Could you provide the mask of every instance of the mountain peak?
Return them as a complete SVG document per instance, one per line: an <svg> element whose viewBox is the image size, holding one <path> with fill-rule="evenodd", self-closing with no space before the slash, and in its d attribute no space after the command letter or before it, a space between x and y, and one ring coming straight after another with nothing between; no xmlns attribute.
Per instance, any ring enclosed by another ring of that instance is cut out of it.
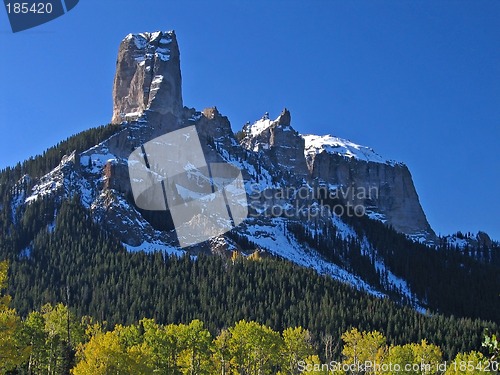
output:
<svg viewBox="0 0 500 375"><path fill-rule="evenodd" d="M204 116L209 119L213 119L218 117L222 115L220 113L217 108L218 107L208 107L210 108L205 108L202 112L203 116Z"/></svg>
<svg viewBox="0 0 500 375"><path fill-rule="evenodd" d="M158 31L133 34L127 35L120 44L113 90L113 123L135 120L140 117L148 110L156 112L162 115L169 113L179 115L183 109L182 90L182 83L180 65L180 54L176 36L174 31Z"/></svg>
<svg viewBox="0 0 500 375"><path fill-rule="evenodd" d="M291 123L291 115L289 111L285 108L281 113L275 120L271 120L268 112L265 113L260 120L257 121L252 124L248 123L244 126L244 130L247 135L251 138L259 135L262 133L277 127L289 128Z"/></svg>
<svg viewBox="0 0 500 375"><path fill-rule="evenodd" d="M124 39L124 41L132 38L136 40L140 43L140 39L142 39L148 41L156 40L161 38L164 37L176 38L176 35L174 30L169 30L167 31L143 32L141 33L131 33L127 35Z"/></svg>
<svg viewBox="0 0 500 375"><path fill-rule="evenodd" d="M286 108L285 107L277 120L280 126L281 125L286 126L290 126L291 122L291 116L290 111Z"/></svg>

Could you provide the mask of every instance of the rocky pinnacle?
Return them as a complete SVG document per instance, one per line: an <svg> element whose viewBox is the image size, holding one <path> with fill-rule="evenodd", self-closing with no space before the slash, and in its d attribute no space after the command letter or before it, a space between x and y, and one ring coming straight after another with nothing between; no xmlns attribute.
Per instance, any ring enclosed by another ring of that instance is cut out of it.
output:
<svg viewBox="0 0 500 375"><path fill-rule="evenodd" d="M177 117L183 109L180 63L180 55L176 36L174 31L148 33L130 34L122 41L119 48L113 92L113 123L135 120L147 110L153 111L161 115L171 113Z"/></svg>

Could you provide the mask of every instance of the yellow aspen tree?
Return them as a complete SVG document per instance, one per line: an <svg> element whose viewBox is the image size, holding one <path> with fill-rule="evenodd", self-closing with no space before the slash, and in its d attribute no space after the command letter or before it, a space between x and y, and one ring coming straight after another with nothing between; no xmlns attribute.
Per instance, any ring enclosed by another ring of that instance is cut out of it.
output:
<svg viewBox="0 0 500 375"><path fill-rule="evenodd" d="M8 263L5 261L0 263L0 374L3 374L21 364L28 358L30 349L28 346L24 344L20 338L21 326L21 321L15 310L9 307L10 301L10 296L3 294L3 290L7 287Z"/></svg>

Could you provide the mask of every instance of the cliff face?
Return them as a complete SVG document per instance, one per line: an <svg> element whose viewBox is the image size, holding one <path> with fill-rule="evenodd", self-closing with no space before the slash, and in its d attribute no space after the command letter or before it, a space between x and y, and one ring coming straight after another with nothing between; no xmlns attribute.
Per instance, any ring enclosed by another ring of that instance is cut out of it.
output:
<svg viewBox="0 0 500 375"><path fill-rule="evenodd" d="M113 114L112 123L137 120L147 109L161 114L171 113L177 116L181 113L183 107L181 87L180 55L175 32L161 32L134 34L129 34L121 43L119 48L113 92Z"/></svg>
<svg viewBox="0 0 500 375"><path fill-rule="evenodd" d="M411 174L407 166L401 163L370 161L346 157L340 154L329 152L323 149L317 153L308 154L308 162L312 179L318 179L338 190L341 196L345 196L355 205L361 205L367 209L369 216L382 220L387 224L391 225L398 231L414 236L431 239L434 234L427 220L414 185Z"/></svg>
<svg viewBox="0 0 500 375"><path fill-rule="evenodd" d="M267 114L260 120L251 125L247 124L242 130L245 135L240 144L248 150L259 154L261 163L272 171L275 181L282 181L281 187L299 187L306 183L314 189L312 196L317 195L318 190L344 204L362 207L370 217L383 221L399 231L423 240L430 240L434 238L434 234L421 207L411 174L406 165L392 161L386 160L371 149L337 137L329 136L301 135L291 127L291 113L286 108L276 120L270 120Z"/></svg>

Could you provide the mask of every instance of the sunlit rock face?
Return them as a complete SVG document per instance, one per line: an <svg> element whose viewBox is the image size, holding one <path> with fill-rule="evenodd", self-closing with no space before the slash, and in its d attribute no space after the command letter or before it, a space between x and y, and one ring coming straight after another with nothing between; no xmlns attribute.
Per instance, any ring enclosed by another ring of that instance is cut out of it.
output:
<svg viewBox="0 0 500 375"><path fill-rule="evenodd" d="M180 55L175 32L171 31L163 32L158 31L153 33L129 34L121 43L119 48L113 92L113 112L112 123L137 120L147 109L161 115L169 113L179 116L183 110L182 91L182 83L180 65Z"/></svg>

